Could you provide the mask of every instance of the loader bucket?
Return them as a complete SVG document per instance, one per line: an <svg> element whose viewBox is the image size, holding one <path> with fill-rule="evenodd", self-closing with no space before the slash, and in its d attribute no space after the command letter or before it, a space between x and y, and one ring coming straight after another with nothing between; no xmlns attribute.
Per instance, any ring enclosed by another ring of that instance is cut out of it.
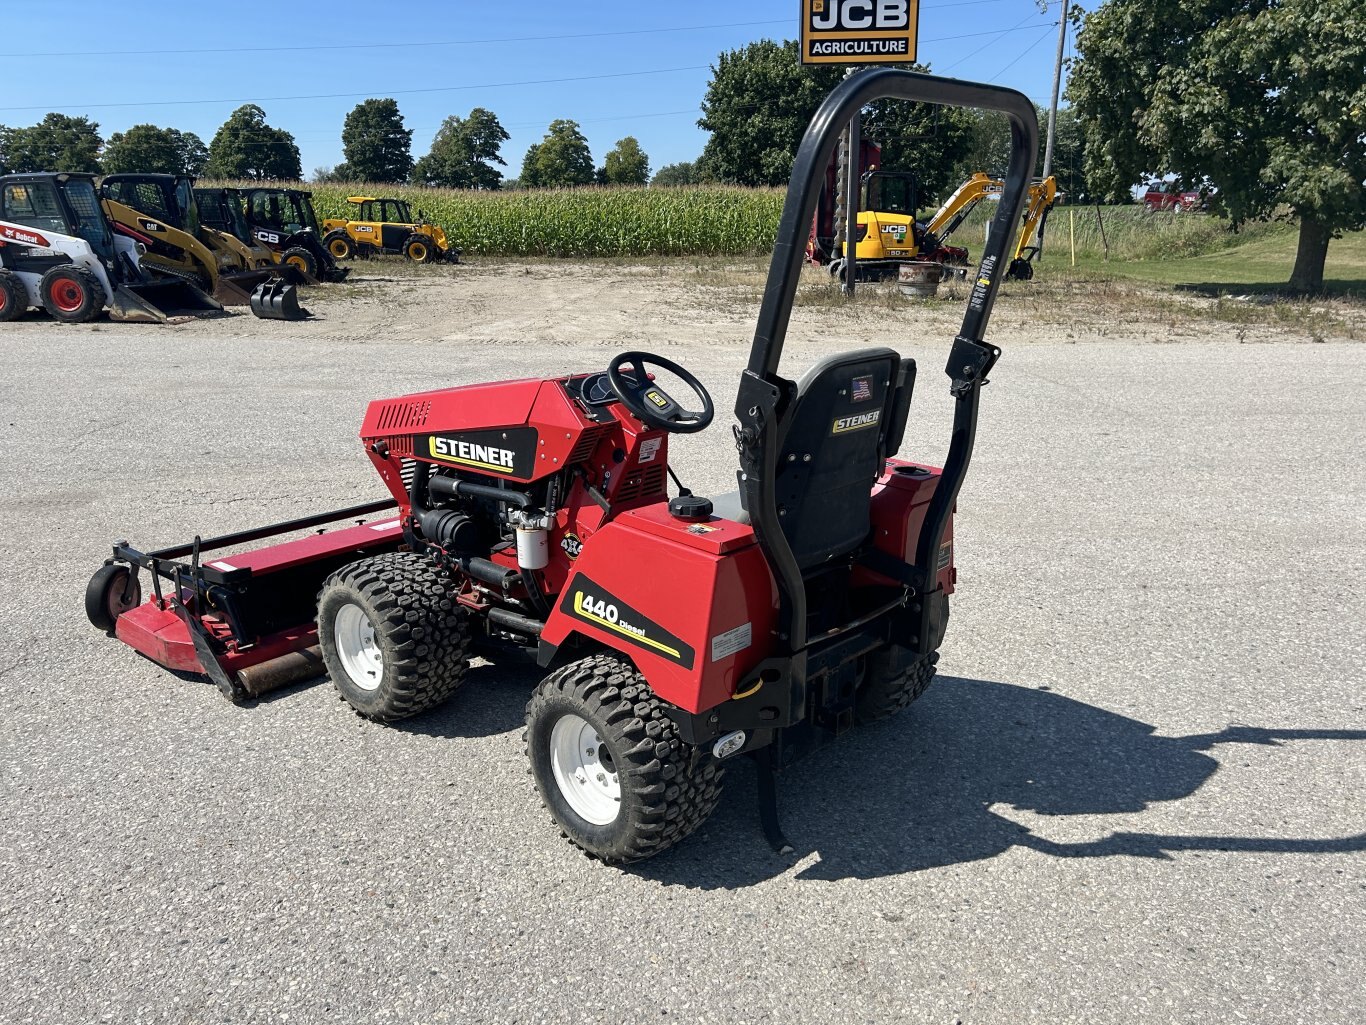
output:
<svg viewBox="0 0 1366 1025"><path fill-rule="evenodd" d="M203 313L223 310L221 304L194 285L184 281L169 280L158 282L119 285L110 301L110 319L118 321L150 322L165 323L170 317L195 316Z"/></svg>
<svg viewBox="0 0 1366 1025"><path fill-rule="evenodd" d="M253 313L257 318L296 321L306 319L312 316L311 312L299 305L296 286L277 279L260 283L250 297L250 306Z"/></svg>
<svg viewBox="0 0 1366 1025"><path fill-rule="evenodd" d="M251 294L260 284L271 279L275 276L271 270L259 270L255 271L244 271L220 275L212 297L225 306L249 306Z"/></svg>

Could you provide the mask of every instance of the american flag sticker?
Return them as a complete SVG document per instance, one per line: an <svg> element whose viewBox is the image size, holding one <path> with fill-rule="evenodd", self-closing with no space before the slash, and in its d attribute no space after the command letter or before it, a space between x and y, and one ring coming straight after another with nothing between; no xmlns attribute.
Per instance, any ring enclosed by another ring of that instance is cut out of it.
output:
<svg viewBox="0 0 1366 1025"><path fill-rule="evenodd" d="M869 401L872 397L872 375L853 378L851 393L852 401L856 402Z"/></svg>

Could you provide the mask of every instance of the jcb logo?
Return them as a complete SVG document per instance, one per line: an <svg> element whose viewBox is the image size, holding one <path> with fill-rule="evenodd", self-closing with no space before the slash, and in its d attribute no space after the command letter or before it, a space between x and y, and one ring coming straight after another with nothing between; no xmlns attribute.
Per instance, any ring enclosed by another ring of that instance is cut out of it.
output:
<svg viewBox="0 0 1366 1025"><path fill-rule="evenodd" d="M859 64L905 62L915 60L919 0L804 0L803 19L801 27L802 62L813 64L826 63Z"/></svg>
<svg viewBox="0 0 1366 1025"><path fill-rule="evenodd" d="M278 245L281 241L281 236L276 233L259 229L254 234L257 239L262 242L273 245Z"/></svg>
<svg viewBox="0 0 1366 1025"><path fill-rule="evenodd" d="M810 27L820 32L841 31L890 30L903 30L910 26L910 0L812 0Z"/></svg>

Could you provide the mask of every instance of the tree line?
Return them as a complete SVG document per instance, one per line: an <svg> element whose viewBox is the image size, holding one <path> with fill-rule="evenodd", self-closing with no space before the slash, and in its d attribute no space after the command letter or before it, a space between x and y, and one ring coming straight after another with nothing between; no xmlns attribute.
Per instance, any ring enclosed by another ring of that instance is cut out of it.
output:
<svg viewBox="0 0 1366 1025"><path fill-rule="evenodd" d="M1059 110L1053 172L1071 199L1130 200L1132 186L1149 177L1173 178L1204 190L1233 223L1286 216L1300 223L1300 246L1292 283L1304 289L1320 288L1329 239L1366 224L1366 12L1360 0L1282 0L1250 8L1239 0L1201 0L1169 18L1147 18L1145 0L1106 0L1090 12L1074 9L1078 30L1067 95L1072 105ZM428 154L414 161L409 131L394 99L367 99L346 116L342 131L344 163L315 171L315 177L482 189L646 183L651 180L649 159L633 136L621 139L599 167L578 122L559 118L525 154L518 177L505 180L502 147L510 138L494 113L482 107L444 119ZM761 40L717 56L696 123L710 134L699 158L659 168L654 185L719 184L784 186L800 139L816 107L845 74L843 67L801 65L795 41ZM264 110L250 103L235 110L206 147L195 134L145 123L102 141L96 123L54 112L30 128L0 128L0 170L163 171L229 178L301 178L302 168L293 135L267 124ZM979 112L886 101L864 111L864 132L881 145L884 168L917 171L925 199L941 195L972 171L1000 171L1008 156L1009 134L1003 117Z"/></svg>
<svg viewBox="0 0 1366 1025"><path fill-rule="evenodd" d="M406 128L395 99L366 99L346 115L342 131L344 163L314 171L315 181L356 181L494 190L508 185L528 187L568 187L591 184L646 184L650 177L649 158L632 135L619 140L600 166L595 166L586 138L575 120L553 120L543 140L529 148L518 180L506 181L500 168L507 167L500 150L510 137L493 112L478 106L466 116L451 115L443 120L427 155L414 161L411 151L412 130ZM233 112L206 145L196 133L144 123L103 139L97 122L53 112L31 127L0 127L0 174L58 170L99 174L130 172L165 173L224 179L295 180L303 178L300 152L293 134L269 124L261 106L247 103Z"/></svg>

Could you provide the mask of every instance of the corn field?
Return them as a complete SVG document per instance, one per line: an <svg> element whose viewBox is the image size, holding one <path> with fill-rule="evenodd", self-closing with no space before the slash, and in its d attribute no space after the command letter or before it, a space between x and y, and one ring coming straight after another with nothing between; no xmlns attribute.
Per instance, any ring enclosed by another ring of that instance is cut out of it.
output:
<svg viewBox="0 0 1366 1025"><path fill-rule="evenodd" d="M319 219L355 216L357 207L345 201L350 194L405 199L412 209L445 229L452 245L469 254L519 256L586 257L701 255L759 255L772 250L785 190L724 187L691 187L667 188L613 187L495 192L349 183L308 185ZM278 183L222 183L241 186Z"/></svg>
<svg viewBox="0 0 1366 1025"><path fill-rule="evenodd" d="M244 187L254 184L280 185L310 190L319 219L355 216L357 207L345 201L350 194L400 198L446 230L452 245L469 254L526 257L599 257L765 255L772 250L786 190L711 186L668 188L616 187L488 192L391 185L207 182ZM1101 208L1110 260L1168 259L1214 252L1266 234L1289 231L1284 224L1249 223L1235 233L1224 219L1204 214L1146 213L1140 205ZM1094 206L1058 206L1049 217L1046 243L1054 253L1068 251L1069 212L1075 210L1078 257L1100 257L1104 249ZM952 240L979 253L986 222L995 214L995 204L981 203Z"/></svg>

